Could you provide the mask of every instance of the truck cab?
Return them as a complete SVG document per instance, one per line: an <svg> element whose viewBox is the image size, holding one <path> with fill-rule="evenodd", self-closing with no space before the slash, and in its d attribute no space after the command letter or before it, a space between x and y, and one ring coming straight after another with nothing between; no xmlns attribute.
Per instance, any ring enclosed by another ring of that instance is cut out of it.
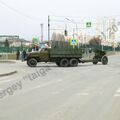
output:
<svg viewBox="0 0 120 120"><path fill-rule="evenodd" d="M28 53L27 60L27 62L28 66L35 67L37 64L37 62L49 62L49 49L47 48L43 48L39 51L37 51Z"/></svg>

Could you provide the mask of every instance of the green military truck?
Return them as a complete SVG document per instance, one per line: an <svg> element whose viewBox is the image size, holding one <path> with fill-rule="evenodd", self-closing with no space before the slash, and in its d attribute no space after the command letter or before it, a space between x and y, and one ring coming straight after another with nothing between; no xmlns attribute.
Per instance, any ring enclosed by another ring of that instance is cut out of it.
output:
<svg viewBox="0 0 120 120"><path fill-rule="evenodd" d="M94 57L92 59L88 60L82 59L83 58L84 50L79 48L44 48L37 52L34 52L28 53L27 60L27 65L31 67L36 67L37 63L40 62L46 62L44 63L51 62L55 62L57 66L66 67L74 67L78 66L78 63L92 62L93 64L97 64L98 62L102 62L103 65L106 65L108 63L108 59L105 52L100 50L96 50L95 53Z"/></svg>

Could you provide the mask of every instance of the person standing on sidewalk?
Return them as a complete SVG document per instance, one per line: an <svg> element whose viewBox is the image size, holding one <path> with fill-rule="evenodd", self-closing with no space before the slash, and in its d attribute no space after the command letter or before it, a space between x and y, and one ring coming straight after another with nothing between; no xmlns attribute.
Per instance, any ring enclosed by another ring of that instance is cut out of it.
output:
<svg viewBox="0 0 120 120"><path fill-rule="evenodd" d="M21 51L17 50L16 57L17 60L19 60L20 56L20 52Z"/></svg>
<svg viewBox="0 0 120 120"><path fill-rule="evenodd" d="M22 53L22 61L26 61L25 60L27 56L27 54L25 50L23 50Z"/></svg>

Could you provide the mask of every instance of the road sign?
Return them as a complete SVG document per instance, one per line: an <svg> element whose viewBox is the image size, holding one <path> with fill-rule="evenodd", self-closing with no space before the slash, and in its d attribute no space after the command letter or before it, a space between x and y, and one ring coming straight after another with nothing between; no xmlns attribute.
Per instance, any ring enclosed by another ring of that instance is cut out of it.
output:
<svg viewBox="0 0 120 120"><path fill-rule="evenodd" d="M86 22L86 26L87 28L91 27L92 23L90 22Z"/></svg>
<svg viewBox="0 0 120 120"><path fill-rule="evenodd" d="M70 45L75 46L78 44L78 40L74 39L73 39L71 40L70 41Z"/></svg>
<svg viewBox="0 0 120 120"><path fill-rule="evenodd" d="M33 41L33 45L39 46L39 38L34 37L32 43Z"/></svg>

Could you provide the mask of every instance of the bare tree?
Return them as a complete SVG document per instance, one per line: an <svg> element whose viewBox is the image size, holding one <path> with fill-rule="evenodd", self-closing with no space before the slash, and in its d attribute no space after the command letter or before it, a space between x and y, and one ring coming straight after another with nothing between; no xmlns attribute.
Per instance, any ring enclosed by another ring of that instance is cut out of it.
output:
<svg viewBox="0 0 120 120"><path fill-rule="evenodd" d="M117 46L120 47L120 42L119 43L118 41Z"/></svg>
<svg viewBox="0 0 120 120"><path fill-rule="evenodd" d="M101 45L101 39L98 37L92 37L94 38L90 39L89 44L92 45Z"/></svg>
<svg viewBox="0 0 120 120"><path fill-rule="evenodd" d="M9 43L8 39L6 39L4 45L5 43L5 47L9 48Z"/></svg>

